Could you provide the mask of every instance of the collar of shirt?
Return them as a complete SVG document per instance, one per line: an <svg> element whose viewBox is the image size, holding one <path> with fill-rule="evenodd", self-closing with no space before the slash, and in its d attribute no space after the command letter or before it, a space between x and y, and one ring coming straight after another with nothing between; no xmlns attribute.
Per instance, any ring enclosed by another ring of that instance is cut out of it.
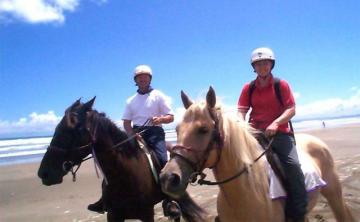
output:
<svg viewBox="0 0 360 222"><path fill-rule="evenodd" d="M266 86L264 87L265 86L261 86L261 78L258 76L255 81L255 84L256 88L260 89L261 90L262 88L266 88L272 86L274 83L274 78L271 72L267 77L268 78L268 82Z"/></svg>
<svg viewBox="0 0 360 222"><path fill-rule="evenodd" d="M150 93L153 89L150 85L148 89L148 90L144 92L140 91L140 89L137 90L137 93L141 95L144 95Z"/></svg>

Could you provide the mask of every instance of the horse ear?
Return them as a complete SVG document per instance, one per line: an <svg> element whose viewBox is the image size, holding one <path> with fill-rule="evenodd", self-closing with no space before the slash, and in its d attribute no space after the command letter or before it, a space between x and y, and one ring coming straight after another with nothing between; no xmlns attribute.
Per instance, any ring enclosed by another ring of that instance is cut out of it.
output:
<svg viewBox="0 0 360 222"><path fill-rule="evenodd" d="M94 97L83 105L82 110L87 111L91 110L93 105L96 98L96 96L94 96Z"/></svg>
<svg viewBox="0 0 360 222"><path fill-rule="evenodd" d="M214 89L213 89L210 85L209 90L206 96L206 101L209 108L214 108L216 103L216 97Z"/></svg>
<svg viewBox="0 0 360 222"><path fill-rule="evenodd" d="M80 102L81 98L80 98L74 102L68 109L70 110L80 105Z"/></svg>
<svg viewBox="0 0 360 222"><path fill-rule="evenodd" d="M193 104L193 103L185 93L181 90L181 97L183 104L186 110L187 109Z"/></svg>

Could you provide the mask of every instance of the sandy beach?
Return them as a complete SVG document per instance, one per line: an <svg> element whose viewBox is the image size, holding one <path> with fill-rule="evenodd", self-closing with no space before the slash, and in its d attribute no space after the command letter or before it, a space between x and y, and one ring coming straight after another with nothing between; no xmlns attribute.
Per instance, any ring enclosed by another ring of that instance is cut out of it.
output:
<svg viewBox="0 0 360 222"><path fill-rule="evenodd" d="M77 175L77 181L73 183L71 175L66 176L62 184L50 187L42 185L41 181L36 175L39 163L13 165L0 167L0 221L3 222L62 222L66 221L77 222L102 222L106 221L106 216L88 211L86 208L88 204L94 202L99 198L101 181L96 175L93 162L87 160L81 167ZM342 181L343 189L343 194L355 217L360 222L360 124L356 124L334 128L328 128L311 131L306 133L317 136L325 141L329 146L335 160L338 172ZM216 201L217 187L207 187L197 186L189 188L189 192L201 206L208 210L209 214L216 215ZM331 222L335 221L327 203L324 199L320 198L317 205L310 215L310 221L315 222ZM162 211L160 205L156 205L156 221L169 221L162 216Z"/></svg>

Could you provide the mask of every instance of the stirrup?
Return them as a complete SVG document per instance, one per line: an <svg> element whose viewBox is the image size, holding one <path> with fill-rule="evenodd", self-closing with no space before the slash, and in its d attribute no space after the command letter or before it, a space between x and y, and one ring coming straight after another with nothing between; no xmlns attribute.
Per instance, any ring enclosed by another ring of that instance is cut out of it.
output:
<svg viewBox="0 0 360 222"><path fill-rule="evenodd" d="M176 220L174 219L179 219L181 216L182 215L180 205L175 201L174 200L167 202L164 206L164 215L171 218L171 219Z"/></svg>

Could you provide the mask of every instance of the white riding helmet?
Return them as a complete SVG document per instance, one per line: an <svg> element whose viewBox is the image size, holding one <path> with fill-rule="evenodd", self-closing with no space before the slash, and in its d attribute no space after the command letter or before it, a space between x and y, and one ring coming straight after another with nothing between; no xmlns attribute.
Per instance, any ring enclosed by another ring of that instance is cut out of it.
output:
<svg viewBox="0 0 360 222"><path fill-rule="evenodd" d="M275 64L275 56L273 52L270 48L262 47L261 48L257 48L252 52L251 57L251 64L253 65L254 62L264 60L272 60Z"/></svg>
<svg viewBox="0 0 360 222"><path fill-rule="evenodd" d="M137 76L141 74L146 74L150 76L151 78L152 76L152 72L151 68L147 65L138 65L134 70L134 80L136 77Z"/></svg>

